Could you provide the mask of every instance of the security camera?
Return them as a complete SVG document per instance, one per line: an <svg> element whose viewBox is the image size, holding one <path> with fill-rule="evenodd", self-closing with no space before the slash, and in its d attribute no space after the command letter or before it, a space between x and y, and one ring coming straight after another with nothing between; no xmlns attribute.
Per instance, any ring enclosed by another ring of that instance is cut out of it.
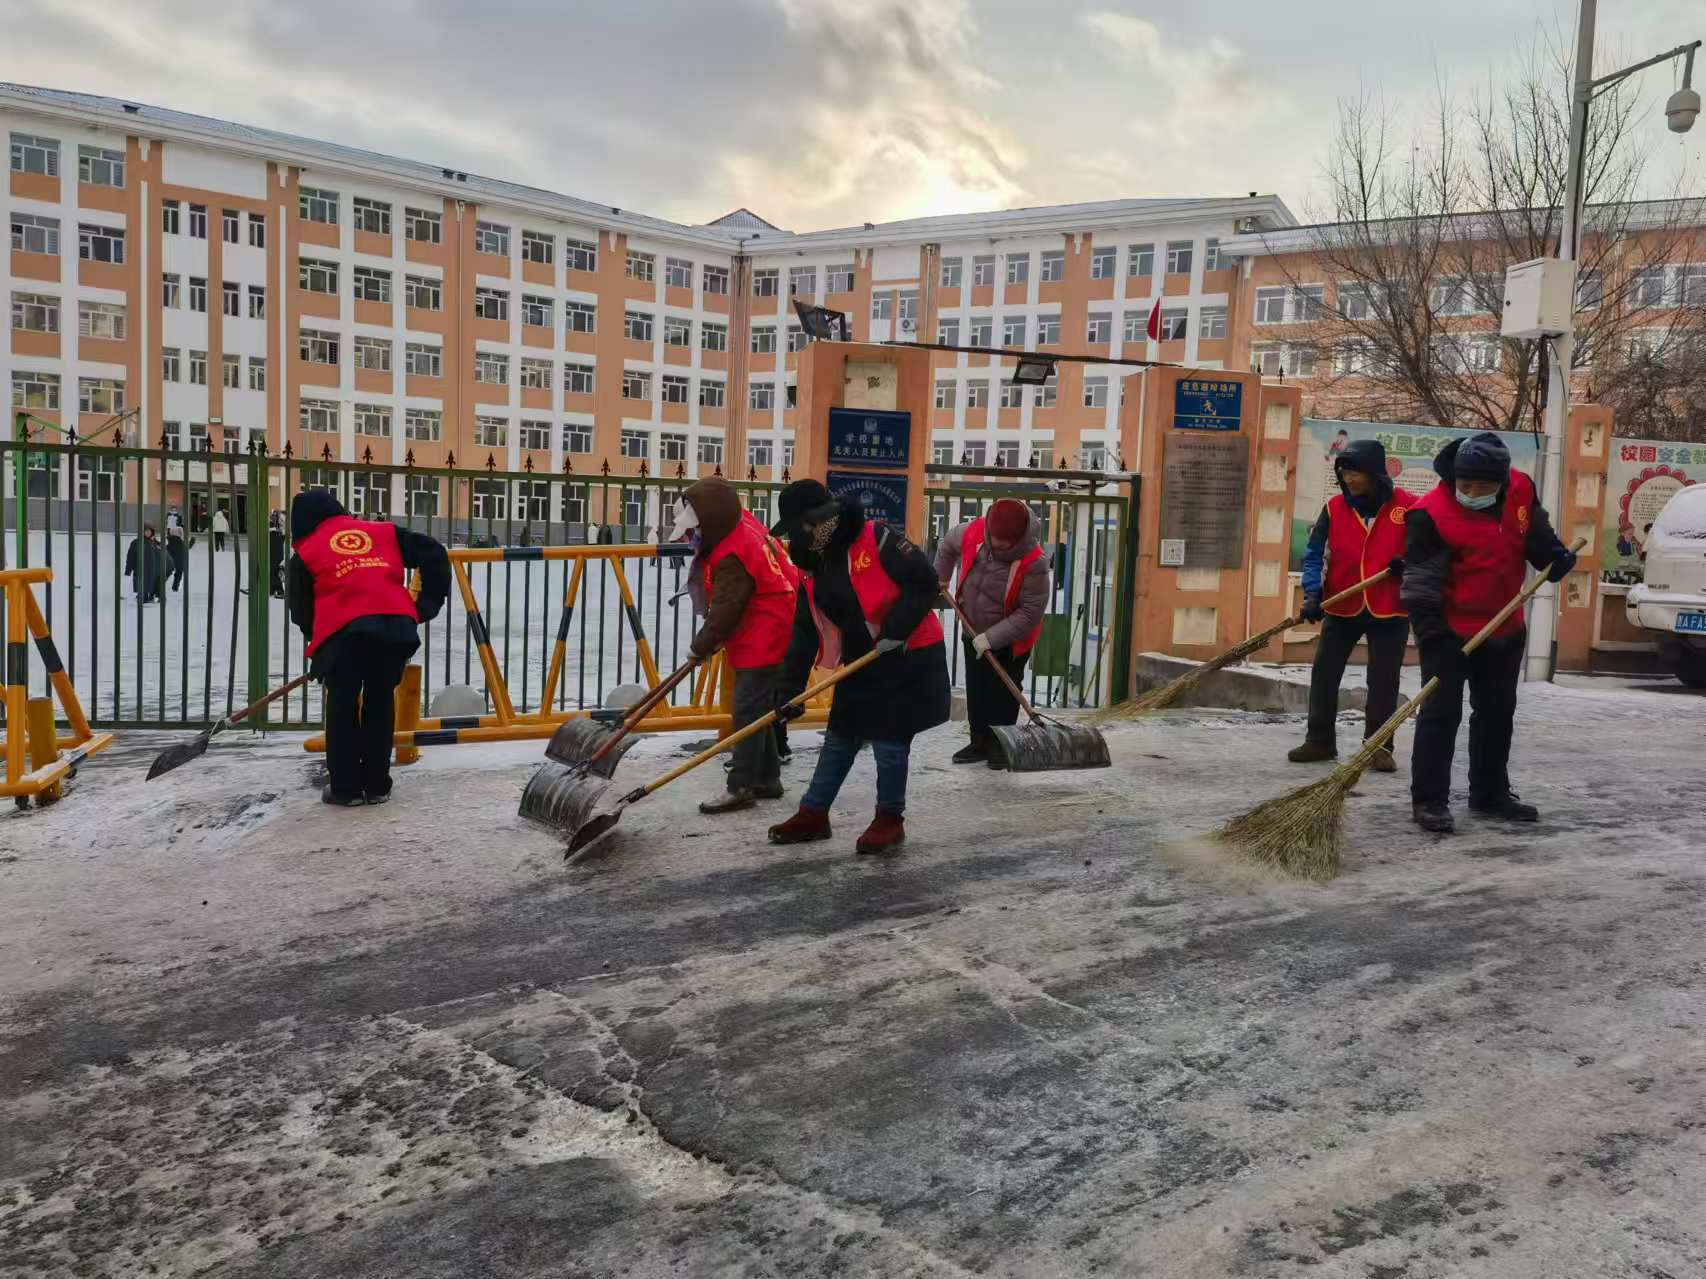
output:
<svg viewBox="0 0 1706 1279"><path fill-rule="evenodd" d="M1673 93L1667 101L1665 109L1668 128L1674 133L1681 134L1690 131L1700 111L1702 98L1698 92L1690 88L1682 88Z"/></svg>

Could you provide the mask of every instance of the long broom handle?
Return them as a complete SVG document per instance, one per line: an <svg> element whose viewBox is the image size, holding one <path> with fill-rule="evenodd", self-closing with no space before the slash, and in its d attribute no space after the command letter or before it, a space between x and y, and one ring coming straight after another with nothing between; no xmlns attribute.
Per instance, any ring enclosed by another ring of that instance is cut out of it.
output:
<svg viewBox="0 0 1706 1279"><path fill-rule="evenodd" d="M757 719L658 778L625 796L624 801L633 801L652 793L719 754L731 749L755 734L771 727L779 719L779 708ZM825 679L789 700L783 707L803 704L874 662L881 654L874 649L858 659L841 667Z"/></svg>
<svg viewBox="0 0 1706 1279"><path fill-rule="evenodd" d="M1301 615L1291 615L1262 631L1249 637L1235 646L1233 651L1244 649L1254 650L1281 633L1294 627L1303 621ZM1389 576L1389 569L1382 569L1377 573L1322 601L1320 605L1323 609L1352 597Z"/></svg>
<svg viewBox="0 0 1706 1279"><path fill-rule="evenodd" d="M626 713L618 731L610 737L580 767L584 770L589 770L627 736L640 721L654 708L693 670L699 665L701 659L691 655L687 661L649 692Z"/></svg>
<svg viewBox="0 0 1706 1279"><path fill-rule="evenodd" d="M1037 712L1027 699L1017 684L995 656L992 650L986 649L983 655L1031 721L1036 722L1040 718ZM944 592L959 621L968 633L975 633L975 628L955 597Z"/></svg>

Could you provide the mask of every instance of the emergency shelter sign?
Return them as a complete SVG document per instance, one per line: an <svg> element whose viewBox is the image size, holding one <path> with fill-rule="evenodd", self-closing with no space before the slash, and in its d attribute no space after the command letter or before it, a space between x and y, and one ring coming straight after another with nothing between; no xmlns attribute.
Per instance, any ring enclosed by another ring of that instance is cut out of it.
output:
<svg viewBox="0 0 1706 1279"><path fill-rule="evenodd" d="M1242 385L1238 380L1209 377L1182 378L1175 386L1174 427L1180 429L1235 431L1241 426L1241 397Z"/></svg>

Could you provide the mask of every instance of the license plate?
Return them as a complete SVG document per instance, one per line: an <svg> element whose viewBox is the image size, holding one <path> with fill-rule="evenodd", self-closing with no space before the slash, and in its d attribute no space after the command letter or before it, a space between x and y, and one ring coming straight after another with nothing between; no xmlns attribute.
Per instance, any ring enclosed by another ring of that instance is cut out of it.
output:
<svg viewBox="0 0 1706 1279"><path fill-rule="evenodd" d="M1699 632L1706 633L1706 612L1682 612L1677 614L1675 628L1677 632Z"/></svg>

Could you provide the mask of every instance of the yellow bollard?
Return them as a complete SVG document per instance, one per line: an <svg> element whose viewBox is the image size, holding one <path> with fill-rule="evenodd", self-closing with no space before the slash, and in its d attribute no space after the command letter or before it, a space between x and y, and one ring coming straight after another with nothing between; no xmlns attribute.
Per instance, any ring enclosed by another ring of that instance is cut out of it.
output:
<svg viewBox="0 0 1706 1279"><path fill-rule="evenodd" d="M29 750L32 771L42 770L59 760L58 737L55 723L54 704L50 697L30 698L27 703L27 721ZM35 795L37 806L44 806L61 799L62 783L56 780Z"/></svg>
<svg viewBox="0 0 1706 1279"><path fill-rule="evenodd" d="M422 667L416 664L406 666L396 692L395 732L413 732L420 722ZM394 763L399 766L417 763L420 757L420 748L413 746L397 746L394 751Z"/></svg>

